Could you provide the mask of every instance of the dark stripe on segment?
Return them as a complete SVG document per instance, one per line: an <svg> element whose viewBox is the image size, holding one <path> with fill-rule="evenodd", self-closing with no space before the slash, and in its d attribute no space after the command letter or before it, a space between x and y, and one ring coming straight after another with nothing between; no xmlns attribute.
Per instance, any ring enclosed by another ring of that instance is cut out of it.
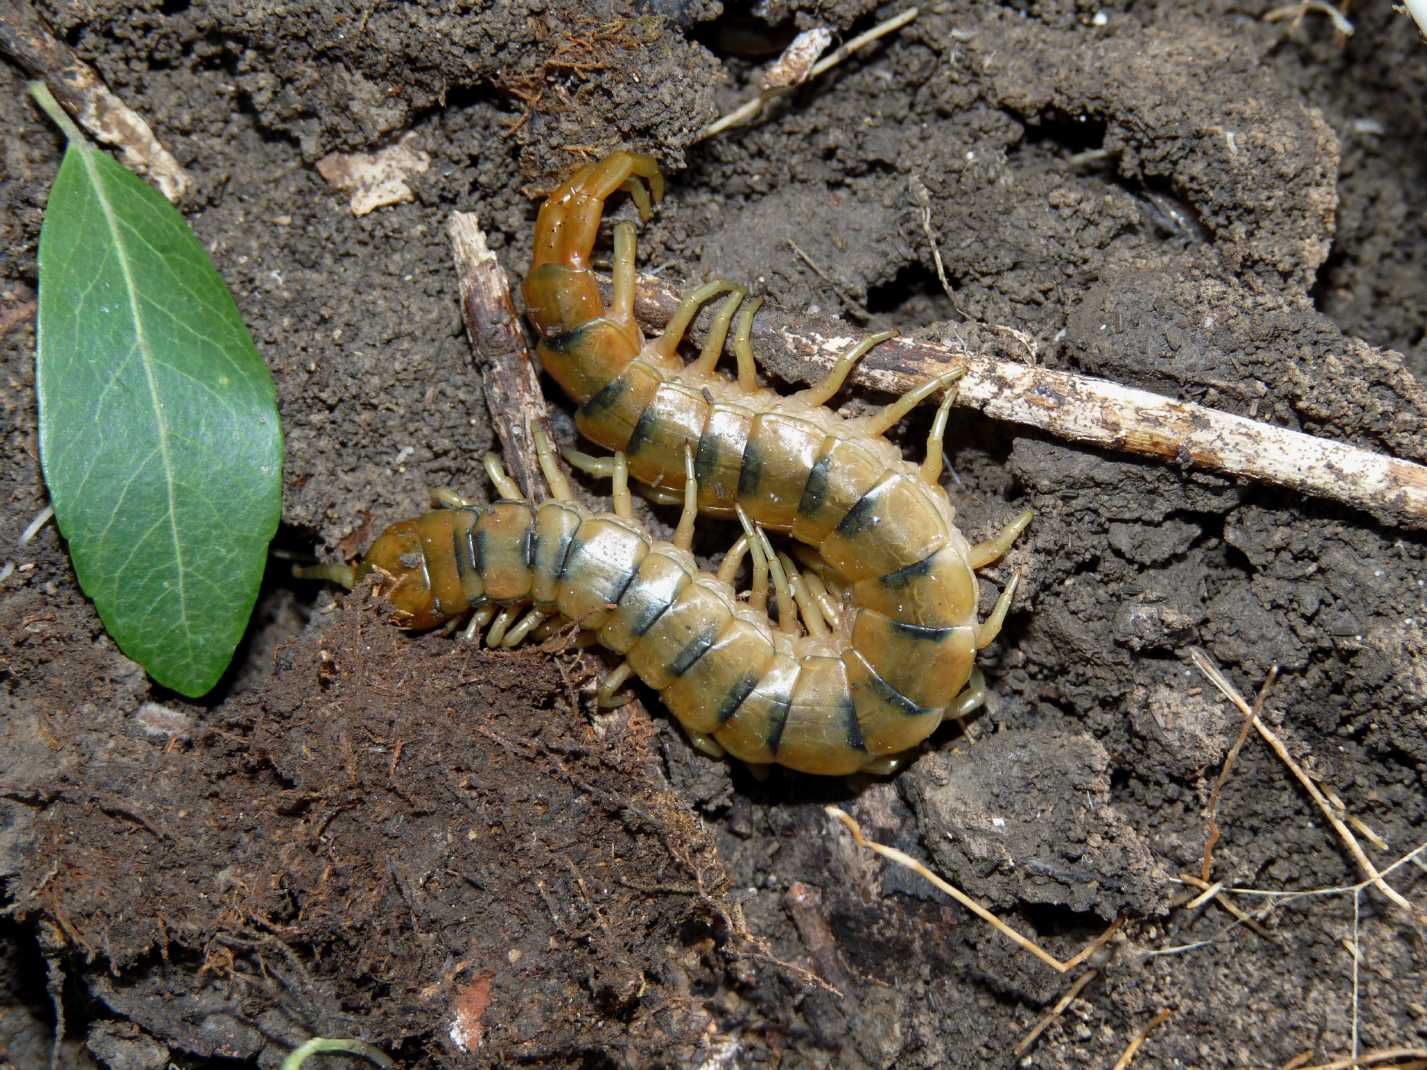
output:
<svg viewBox="0 0 1427 1070"><path fill-rule="evenodd" d="M751 436L743 454L739 476L738 491L740 498L746 498L756 493L758 485L761 481L764 464L764 460L761 450L754 445Z"/></svg>
<svg viewBox="0 0 1427 1070"><path fill-rule="evenodd" d="M489 534L484 530L477 530L474 546L474 563L484 582L486 575L486 564Z"/></svg>
<svg viewBox="0 0 1427 1070"><path fill-rule="evenodd" d="M716 634L713 627L708 627L687 644L668 666L669 673L677 678L683 675L705 655L714 644Z"/></svg>
<svg viewBox="0 0 1427 1070"><path fill-rule="evenodd" d="M848 746L855 751L865 752L866 748L858 720L855 706L849 693L843 697L842 706L846 729L846 741Z"/></svg>
<svg viewBox="0 0 1427 1070"><path fill-rule="evenodd" d="M899 589L926 575L931 571L933 560L940 551L936 551L925 558L880 577L879 582L885 587L892 589Z"/></svg>
<svg viewBox="0 0 1427 1070"><path fill-rule="evenodd" d="M532 516L532 523L521 536L521 547L522 557L527 571L533 570L538 546L538 536L535 530L534 519Z"/></svg>
<svg viewBox="0 0 1427 1070"><path fill-rule="evenodd" d="M909 716L920 716L935 712L914 702L889 684L869 665L868 670L868 681L873 690L877 695Z"/></svg>
<svg viewBox="0 0 1427 1070"><path fill-rule="evenodd" d="M914 639L923 641L940 642L950 635L955 629L951 627L930 627L912 624L890 618L889 622L893 630L898 633Z"/></svg>
<svg viewBox="0 0 1427 1070"><path fill-rule="evenodd" d="M468 560L465 550L466 539L469 535L470 529L466 529L466 536L462 534L457 525L452 523L452 550L455 561L458 578L464 590L467 576L469 575L472 562Z"/></svg>
<svg viewBox="0 0 1427 1070"><path fill-rule="evenodd" d="M572 531L564 540L555 571L556 584L562 583L568 579L568 569L571 556L577 546L582 546L583 544Z"/></svg>
<svg viewBox="0 0 1427 1070"><path fill-rule="evenodd" d="M644 443L654 434L654 421L653 404L652 399L650 404L642 411L634 427L628 442L625 447L625 453L631 456L637 454Z"/></svg>
<svg viewBox="0 0 1427 1070"><path fill-rule="evenodd" d="M612 595L608 601L617 606L639 574L639 565L637 564L631 567L616 591Z"/></svg>
<svg viewBox="0 0 1427 1070"><path fill-rule="evenodd" d="M616 406L620 401L627 390L627 386L622 376L613 380L586 401L578 410L580 415L588 418L600 415Z"/></svg>
<svg viewBox="0 0 1427 1070"><path fill-rule="evenodd" d="M831 460L831 453L825 453L810 469L798 506L799 515L809 517L817 513L825 501L828 489L828 476Z"/></svg>
<svg viewBox="0 0 1427 1070"><path fill-rule="evenodd" d="M477 551L475 520L472 525L466 529L464 537L464 547L457 547L456 552L459 566L463 559L467 569L474 569L481 581L483 592L480 600L484 600L484 577L481 573L480 560Z"/></svg>
<svg viewBox="0 0 1427 1070"><path fill-rule="evenodd" d="M771 754L776 756L787 721L791 705L791 699L784 697L776 700L772 705L774 719L770 726L766 741Z"/></svg>
<svg viewBox="0 0 1427 1070"><path fill-rule="evenodd" d="M882 485L878 484L860 498L838 524L836 530L839 535L845 538L852 538L871 528L876 523L877 493Z"/></svg>
<svg viewBox="0 0 1427 1070"><path fill-rule="evenodd" d="M591 320L584 324L566 331L546 336L543 340L543 344L553 352L563 354L567 353L578 345L590 326L600 320Z"/></svg>
<svg viewBox="0 0 1427 1070"><path fill-rule="evenodd" d="M716 436L709 433L706 422L704 431L699 440L695 455L695 477L701 488L708 485L717 466L719 457L719 444Z"/></svg>
<svg viewBox="0 0 1427 1070"><path fill-rule="evenodd" d="M748 673L741 676L724 696L716 714L717 722L721 725L729 721L756 687L759 679L756 675Z"/></svg>

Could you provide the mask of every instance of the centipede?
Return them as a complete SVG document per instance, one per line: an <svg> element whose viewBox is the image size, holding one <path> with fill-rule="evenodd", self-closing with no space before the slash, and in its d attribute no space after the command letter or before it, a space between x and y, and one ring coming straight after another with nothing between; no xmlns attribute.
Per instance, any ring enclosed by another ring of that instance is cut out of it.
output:
<svg viewBox="0 0 1427 1070"><path fill-rule="evenodd" d="M689 293L659 336L646 340L634 317L635 228L627 219L615 222L611 298L606 306L591 260L608 197L625 190L645 221L663 194L662 174L649 156L621 151L577 171L548 197L538 214L532 263L522 288L542 365L574 403L577 430L613 456L564 451L575 468L613 480L613 513L594 513L575 501L548 440L540 438L539 463L553 498L536 507L489 456L485 465L501 499L481 508L445 491L437 509L387 528L354 571L328 568L319 574L350 585L370 574L407 628L429 628L467 613L490 645L509 647L564 621L624 659L600 687L600 704L613 706L631 675L651 687L699 750L758 766L776 764L814 775L893 772L944 720L966 717L984 701L987 687L974 659L1000 632L1017 586L1014 575L981 622L976 570L1001 558L1032 519L1026 510L986 541L971 544L955 525L955 510L940 483L943 439L959 370L935 377L871 416L848 418L827 407L857 361L891 333L871 335L842 357L822 382L787 397L759 384L750 331L759 304L737 283L717 279ZM690 550L697 515L736 517L743 530L715 574L701 569ZM917 405L942 392L921 464L906 461L885 435ZM628 483L632 476L653 500L684 505L673 540L655 540L635 522ZM697 359L685 365L677 351L701 307L724 294ZM802 567L773 547L768 532L785 534L799 544ZM729 379L715 367L733 329L737 376ZM745 558L752 561L750 588L742 598L733 585Z"/></svg>

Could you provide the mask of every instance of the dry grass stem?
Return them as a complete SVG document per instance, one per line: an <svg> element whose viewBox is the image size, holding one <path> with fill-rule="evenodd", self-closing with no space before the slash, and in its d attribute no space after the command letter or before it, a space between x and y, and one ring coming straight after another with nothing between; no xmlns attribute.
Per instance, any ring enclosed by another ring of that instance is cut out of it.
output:
<svg viewBox="0 0 1427 1070"><path fill-rule="evenodd" d="M1025 1054L1050 1024L1058 1018L1089 983L1100 974L1098 970L1092 968L1076 979L1057 1002L1015 1046L1013 1053L1018 1057Z"/></svg>
<svg viewBox="0 0 1427 1070"><path fill-rule="evenodd" d="M1427 915L1419 914L1410 903L1383 880L1382 876L1365 854L1353 833L1336 814L1333 807L1314 782L1291 756L1279 738L1268 728L1205 652L1195 649L1190 652L1191 659L1200 670L1243 714L1300 782L1342 840L1370 882L1394 903L1404 909L1418 924L1427 925Z"/></svg>
<svg viewBox="0 0 1427 1070"><path fill-rule="evenodd" d="M1014 942L1059 973L1069 972L1100 948L1121 925L1118 921L1069 960L1062 962L1008 925L986 908L944 880L920 862L899 850L865 838L858 822L836 806L826 806L825 811L844 825L852 835L857 845L881 855L895 863L916 873Z"/></svg>
<svg viewBox="0 0 1427 1070"><path fill-rule="evenodd" d="M1275 939L1272 933L1266 929L1251 915L1235 904L1224 894L1226 889L1222 881L1211 884L1189 874L1181 873L1179 879L1190 886L1201 889L1201 893L1183 905L1189 909L1194 909L1212 900L1241 923L1263 938L1271 941Z"/></svg>
<svg viewBox="0 0 1427 1070"><path fill-rule="evenodd" d="M1139 1049L1152 1031L1168 1019L1171 1013L1169 1009L1162 1009L1154 1017L1131 1041L1114 1065L1113 1070L1123 1070L1130 1065Z"/></svg>
<svg viewBox="0 0 1427 1070"><path fill-rule="evenodd" d="M1212 851L1221 834L1216 818L1219 801L1223 787L1253 724L1253 719L1259 715L1271 687L1277 676L1278 668L1274 665L1255 699L1251 716L1245 717L1238 736L1229 751L1211 792L1210 800L1206 808L1205 820L1208 830L1204 847L1201 871L1202 880L1209 881L1212 870Z"/></svg>
<svg viewBox="0 0 1427 1070"><path fill-rule="evenodd" d="M1393 1070L1424 1070L1427 1066L1427 1048L1399 1047L1398 1048L1380 1049L1365 1052L1355 1057L1345 1057L1325 1063L1302 1066L1298 1070L1351 1070L1391 1063L1395 1064Z"/></svg>
<svg viewBox="0 0 1427 1070"><path fill-rule="evenodd" d="M802 80L793 84L799 84L817 77L843 61L856 52L886 35L894 32L918 17L919 11L914 6L851 39L815 64ZM789 90L790 86L772 86L761 92L754 98L705 127L694 141L701 141L753 120L771 100ZM792 57L781 58L774 67L792 61Z"/></svg>
<svg viewBox="0 0 1427 1070"><path fill-rule="evenodd" d="M1059 438L1285 487L1310 496L1338 502L1417 528L1427 527L1427 466L1099 379L993 357L958 346L922 340L893 339L878 346L853 372L851 379L863 386L900 395L953 367L967 369L958 387L957 402L1003 420L1037 428ZM822 376L856 341L842 322L763 308L753 326L753 341L758 350L780 352L802 366L797 377L811 381ZM636 313L648 326L663 327L679 302L679 294L663 280L649 274L639 277Z"/></svg>

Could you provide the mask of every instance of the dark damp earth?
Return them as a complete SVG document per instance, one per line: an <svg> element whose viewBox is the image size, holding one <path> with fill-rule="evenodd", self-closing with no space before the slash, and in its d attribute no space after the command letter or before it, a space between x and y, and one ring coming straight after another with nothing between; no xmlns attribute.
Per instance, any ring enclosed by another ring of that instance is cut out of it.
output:
<svg viewBox="0 0 1427 1070"><path fill-rule="evenodd" d="M1007 565L988 571L983 612L1014 566L1024 578L1005 632L983 663L995 695L967 734L944 728L913 766L892 779L756 778L694 752L656 706L597 712L592 690L610 662L556 642L503 655L394 629L369 602L294 583L275 558L247 639L220 688L199 703L158 690L105 636L52 524L18 542L46 500L37 458L33 372L36 238L62 142L1 65L0 302L5 371L0 598L0 1065L40 1066L87 1067L273 1066L308 1036L362 1037L408 1068L431 1066L1107 1067L1163 1011L1134 1065L1221 1068L1323 1063L1362 1050L1427 1046L1423 930L1373 890L1292 899L1247 926L1175 878L1201 872L1209 796L1243 721L1188 661L1202 647L1250 698L1277 664L1263 720L1386 846L1362 845L1382 869L1427 839L1427 572L1423 533L1262 486L1085 449L954 409L948 481L964 531L981 539L1026 506L1037 516ZM1268 23L1269 4L944 4L775 105L759 123L696 143L701 127L750 97L761 69L798 29L825 24L845 40L894 12L861 0L772 0L755 6L657 0L637 9L542 0L453 14L440 4L113 4L41 0L44 21L152 126L194 180L184 211L231 288L276 381L287 444L282 550L348 558L441 485L481 498L492 427L463 330L445 224L452 210L475 211L507 269L525 266L538 196L574 163L619 145L658 155L671 192L639 237L641 265L685 285L726 275L785 307L845 317L849 334L892 327L944 336L998 324L1023 332L1038 360L1415 460L1426 460L1427 46L1388 5L1352 10L1357 33L1343 40L1319 11ZM1271 892L1356 885L1362 871L1281 760L1251 734L1219 793L1211 880ZM926 863L1063 959L1122 918L1082 991L1023 1053L1015 1048L1081 974L1058 975L923 881L855 848L826 805ZM410 175L411 200L356 217L315 166L330 153L372 152L406 138L430 165ZM1388 877L1421 911L1427 879L1409 863ZM811 372L768 354L767 374L790 386ZM734 534L708 520L698 546L715 557ZM910 455L926 437L925 409L900 434ZM853 410L887 400L852 390L838 399ZM939 282L927 232L936 235L951 294ZM1230 905L1259 912L1274 901L1236 893ZM675 517L640 507L663 532Z"/></svg>

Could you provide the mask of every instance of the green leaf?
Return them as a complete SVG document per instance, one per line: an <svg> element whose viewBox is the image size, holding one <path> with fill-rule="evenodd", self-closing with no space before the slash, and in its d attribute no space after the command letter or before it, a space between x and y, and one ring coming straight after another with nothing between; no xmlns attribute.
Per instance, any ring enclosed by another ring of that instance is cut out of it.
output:
<svg viewBox="0 0 1427 1070"><path fill-rule="evenodd" d="M47 204L40 240L37 375L41 460L60 531L67 540L79 581L118 646L165 686L195 698L217 683L245 629L280 515L282 443L273 383L228 291L183 217L160 194L82 138L48 95L31 91L71 139Z"/></svg>

